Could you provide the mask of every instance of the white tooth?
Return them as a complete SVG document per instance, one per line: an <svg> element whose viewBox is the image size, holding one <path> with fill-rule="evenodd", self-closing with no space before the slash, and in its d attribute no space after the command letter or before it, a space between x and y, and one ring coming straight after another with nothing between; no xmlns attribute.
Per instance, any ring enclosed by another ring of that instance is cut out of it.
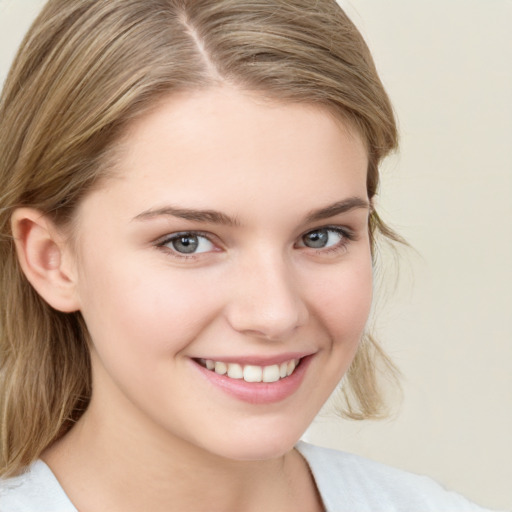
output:
<svg viewBox="0 0 512 512"><path fill-rule="evenodd" d="M263 368L263 372L262 381L267 383L274 382L278 381L280 377L280 370L279 365L275 364L277 365L266 366Z"/></svg>
<svg viewBox="0 0 512 512"><path fill-rule="evenodd" d="M215 368L215 362L211 360L206 360L205 363L207 369L212 370Z"/></svg>
<svg viewBox="0 0 512 512"><path fill-rule="evenodd" d="M288 362L287 367L287 376L290 376L293 372L296 366L296 360L292 360Z"/></svg>
<svg viewBox="0 0 512 512"><path fill-rule="evenodd" d="M280 378L283 378L287 376L287 371L288 363L286 362L284 362L280 364Z"/></svg>
<svg viewBox="0 0 512 512"><path fill-rule="evenodd" d="M242 379L243 377L243 371L241 365L236 363L231 363L227 365L227 373L230 378L237 379Z"/></svg>
<svg viewBox="0 0 512 512"><path fill-rule="evenodd" d="M216 373L220 375L222 375L226 374L227 370L227 367L225 363L221 362L215 362L215 366L214 368Z"/></svg>
<svg viewBox="0 0 512 512"><path fill-rule="evenodd" d="M261 382L262 380L262 375L263 371L261 367L260 366L246 365L244 368L243 373L243 377L246 382Z"/></svg>

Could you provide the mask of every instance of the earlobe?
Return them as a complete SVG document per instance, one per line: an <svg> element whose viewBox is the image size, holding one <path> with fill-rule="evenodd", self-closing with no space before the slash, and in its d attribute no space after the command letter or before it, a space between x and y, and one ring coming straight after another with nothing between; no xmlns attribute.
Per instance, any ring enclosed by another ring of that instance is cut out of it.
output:
<svg viewBox="0 0 512 512"><path fill-rule="evenodd" d="M29 208L18 208L13 214L11 220L12 230L15 242L17 254L21 267L28 280L41 297L54 308L63 312L70 312L77 311L79 307L74 273L68 264L69 248L52 221L37 210Z"/></svg>

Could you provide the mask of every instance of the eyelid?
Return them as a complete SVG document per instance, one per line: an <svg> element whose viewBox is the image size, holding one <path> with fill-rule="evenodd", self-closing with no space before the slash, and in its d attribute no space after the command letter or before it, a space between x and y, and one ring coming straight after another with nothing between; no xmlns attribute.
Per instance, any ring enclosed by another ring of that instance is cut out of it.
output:
<svg viewBox="0 0 512 512"><path fill-rule="evenodd" d="M188 254L179 252L169 247L166 247L166 245L179 238L187 235L191 236L202 237L206 239L218 249L220 245L216 236L208 232L193 230L184 230L167 234L155 240L153 244L155 247L166 251L175 257L181 259L192 259L200 257L202 255L209 254L217 251L207 251L199 253L192 253Z"/></svg>
<svg viewBox="0 0 512 512"><path fill-rule="evenodd" d="M312 229L309 229L301 234L298 239L301 239L310 233L323 230L332 231L339 233L344 237L350 240L356 240L356 235L355 231L347 226L331 225L325 225L323 226L319 226Z"/></svg>
<svg viewBox="0 0 512 512"><path fill-rule="evenodd" d="M213 242L212 238L214 238L212 234L207 232L195 230L181 230L163 235L154 240L154 245L162 245L177 238L188 235L197 236L201 236Z"/></svg>
<svg viewBox="0 0 512 512"><path fill-rule="evenodd" d="M157 248L164 250L173 256L179 259L195 259L222 250L222 246L217 236L209 232L194 230L185 230L181 231L173 232L160 237L152 243ZM338 244L323 248L312 248L303 244L295 243L295 247L319 254L335 253L341 250L346 249L348 244L358 238L355 231L347 226L331 225L323 225L308 230L302 233L298 238L299 242L308 234L317 231L323 230L332 231L340 234L342 238ZM186 235L198 236L206 238L217 250L186 254L165 246L177 238Z"/></svg>
<svg viewBox="0 0 512 512"><path fill-rule="evenodd" d="M302 242L302 239L307 235L314 232L324 230L335 232L339 234L342 237L339 243L332 246L320 248L311 248L302 243L301 245L297 245L297 247L304 250L311 251L317 254L324 254L336 253L347 248L350 242L357 240L356 234L354 230L346 226L332 225L328 225L326 226L321 226L308 230L299 236L299 241Z"/></svg>

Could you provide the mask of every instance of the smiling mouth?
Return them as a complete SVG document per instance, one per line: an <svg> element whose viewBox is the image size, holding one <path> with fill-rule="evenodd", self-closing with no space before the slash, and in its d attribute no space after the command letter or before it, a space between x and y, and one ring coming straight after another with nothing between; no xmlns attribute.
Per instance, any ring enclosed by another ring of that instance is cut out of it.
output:
<svg viewBox="0 0 512 512"><path fill-rule="evenodd" d="M273 383L291 376L302 359L293 359L277 364L265 366L233 363L228 363L206 359L194 359L203 367L217 374L233 379L243 380L252 383Z"/></svg>

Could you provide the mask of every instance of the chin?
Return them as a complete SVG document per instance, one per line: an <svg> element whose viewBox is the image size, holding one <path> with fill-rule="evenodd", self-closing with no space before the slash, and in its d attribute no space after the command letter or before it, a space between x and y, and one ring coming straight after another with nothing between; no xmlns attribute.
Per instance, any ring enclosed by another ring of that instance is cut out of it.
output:
<svg viewBox="0 0 512 512"><path fill-rule="evenodd" d="M215 449L211 451L225 458L238 461L257 461L275 459L281 457L292 450L304 432L295 428L287 429L262 429L258 432L253 429L249 429L246 431L240 431L226 435L222 441L215 443Z"/></svg>
<svg viewBox="0 0 512 512"><path fill-rule="evenodd" d="M240 461L256 461L269 460L279 458L292 450L298 440L298 439L291 442L278 442L270 443L266 442L246 443L240 446L231 446L227 449L223 451L222 456L231 460Z"/></svg>

